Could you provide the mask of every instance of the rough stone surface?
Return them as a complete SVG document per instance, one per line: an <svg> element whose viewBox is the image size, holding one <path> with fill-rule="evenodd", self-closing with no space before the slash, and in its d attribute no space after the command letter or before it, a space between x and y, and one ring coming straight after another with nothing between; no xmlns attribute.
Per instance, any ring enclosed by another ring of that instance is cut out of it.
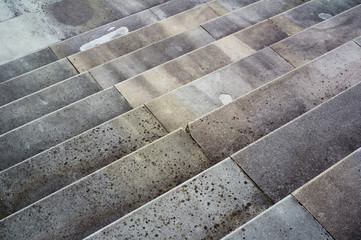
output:
<svg viewBox="0 0 361 240"><path fill-rule="evenodd" d="M211 0L190 0L186 1L178 0L173 0L171 1L167 1L166 3L150 8L150 11L154 13L159 19L164 19L180 13L205 3L211 2Z"/></svg>
<svg viewBox="0 0 361 240"><path fill-rule="evenodd" d="M357 6L328 20L295 35L271 46L272 48L294 66L298 67L335 48L361 35L361 13L360 15L361 6Z"/></svg>
<svg viewBox="0 0 361 240"><path fill-rule="evenodd" d="M132 107L139 106L175 89L185 84L212 72L231 63L248 56L255 52L254 50L233 36L229 36L189 53L143 73L120 83L116 85L117 88L129 103Z"/></svg>
<svg viewBox="0 0 361 240"><path fill-rule="evenodd" d="M297 117L339 93L347 88L360 82L361 74L361 48L351 42L335 50L294 71L289 73L269 84L259 88L258 90L236 100L232 103L217 110L189 124L189 129L193 138L199 143L209 157L215 160L221 160Z"/></svg>
<svg viewBox="0 0 361 240"><path fill-rule="evenodd" d="M304 2L304 0L266 0L256 1L255 3L240 9L232 12L221 17L217 18L202 25L214 38L219 39L228 35L236 32L275 15L294 7Z"/></svg>
<svg viewBox="0 0 361 240"><path fill-rule="evenodd" d="M264 137L233 155L232 157L261 189L276 202L283 198L357 149L361 146L361 108L359 107L361 103L361 83L342 93L329 101L324 103L319 106ZM289 94L294 96L291 91Z"/></svg>
<svg viewBox="0 0 361 240"><path fill-rule="evenodd" d="M167 191L211 166L211 163L196 143L183 130L179 130L111 164L44 199L4 219L1 224L0 237L4 239L24 238L29 239L49 238L54 239L68 238L75 239L81 239L148 202ZM254 195L259 195L250 193L250 199Z"/></svg>
<svg viewBox="0 0 361 240"><path fill-rule="evenodd" d="M9 103L18 99L26 96L49 86L71 77L77 74L77 72L72 66L67 59L62 59L50 64L22 75L14 78L10 80L0 83L0 106Z"/></svg>
<svg viewBox="0 0 361 240"><path fill-rule="evenodd" d="M281 239L287 240L292 239L302 239L317 240L321 239L326 240L331 240L333 239L327 232L313 217L310 213L301 206L293 196L290 195L285 198L264 212L242 226L221 240L235 240L242 239L257 240L262 239L266 240Z"/></svg>
<svg viewBox="0 0 361 240"><path fill-rule="evenodd" d="M74 102L82 99L103 89L95 80L89 73L83 73L85 74L78 75L59 83L32 94L0 107L0 135L29 122L68 105Z"/></svg>
<svg viewBox="0 0 361 240"><path fill-rule="evenodd" d="M95 233L87 239L146 239L218 239L258 214L271 205L271 203L257 188L232 160L228 159L188 181L137 210L113 223L113 224Z"/></svg>
<svg viewBox="0 0 361 240"><path fill-rule="evenodd" d="M0 22L2 22L12 18L15 17L14 11L13 13L8 7L4 1L0 1Z"/></svg>
<svg viewBox="0 0 361 240"><path fill-rule="evenodd" d="M0 156L0 169L3 170L11 166L62 142L72 137L113 118L131 109L124 99L115 88L109 88L70 105L29 123L21 127L0 136L0 152L3 152Z"/></svg>
<svg viewBox="0 0 361 240"><path fill-rule="evenodd" d="M359 149L344 159L339 163L333 166L325 172L315 178L293 193L298 200L336 239L361 239L361 187L361 149Z"/></svg>
<svg viewBox="0 0 361 240"><path fill-rule="evenodd" d="M148 10L146 10L139 13L118 20L94 29L90 31L83 33L55 44L50 47L55 54L60 58L64 58L68 56L84 50L93 46L93 47L107 41L109 41L117 37L121 36L138 29L154 23L159 20Z"/></svg>
<svg viewBox="0 0 361 240"><path fill-rule="evenodd" d="M176 35L143 48L95 68L90 70L91 75L96 79L103 88L107 88L127 79L166 62L192 51L209 43L215 40L201 27L197 27L186 31L180 34Z"/></svg>
<svg viewBox="0 0 361 240"><path fill-rule="evenodd" d="M361 37L359 37L354 40L360 47L361 45Z"/></svg>
<svg viewBox="0 0 361 240"><path fill-rule="evenodd" d="M177 15L160 21L156 23L140 29L129 34L120 37L83 52L72 55L68 57L79 72L85 71L102 64L131 52L180 33L197 26L220 15L216 10L207 4L205 4Z"/></svg>
<svg viewBox="0 0 361 240"><path fill-rule="evenodd" d="M267 48L235 63L203 77L156 99L146 104L147 106L157 118L169 131L181 127L186 127L188 123L224 105L220 97L225 95L235 99L245 94L287 72L293 69L287 62L270 49Z"/></svg>
<svg viewBox="0 0 361 240"><path fill-rule="evenodd" d="M167 132L154 117L145 107L140 107L113 119L103 124L60 144L0 173L0 199L2 199L2 210L7 214L13 213L58 190L85 176L142 147L167 134Z"/></svg>
<svg viewBox="0 0 361 240"><path fill-rule="evenodd" d="M347 10L361 3L361 0L333 0L331 4L329 0L314 0L295 8L290 10L272 18L271 17L271 21L282 28L282 30L290 34L295 34L302 30L312 26L334 16Z"/></svg>
<svg viewBox="0 0 361 240"><path fill-rule="evenodd" d="M235 0L218 0L215 2L217 2L228 10L231 11L233 11L248 5L258 1L260 0L241 0L243 1Z"/></svg>

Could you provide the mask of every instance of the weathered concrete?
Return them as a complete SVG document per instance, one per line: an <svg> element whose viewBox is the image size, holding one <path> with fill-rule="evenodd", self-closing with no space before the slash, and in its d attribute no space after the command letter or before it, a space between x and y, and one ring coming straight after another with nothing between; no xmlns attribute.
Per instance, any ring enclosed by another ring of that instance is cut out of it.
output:
<svg viewBox="0 0 361 240"><path fill-rule="evenodd" d="M359 107L361 103L361 83L340 94L335 97L271 133L233 155L232 157L255 183L275 202L283 198L357 149L361 146L361 108ZM293 97L296 97L292 91L287 93ZM270 98L269 102L274 102ZM277 91L274 95L278 95Z"/></svg>
<svg viewBox="0 0 361 240"><path fill-rule="evenodd" d="M232 160L228 159L218 164L192 179L177 187L146 205L129 214L110 225L87 238L88 239L129 239L133 238L148 239L218 239L258 214L269 207L272 203L257 188Z"/></svg>
<svg viewBox="0 0 361 240"><path fill-rule="evenodd" d="M140 107L113 119L97 127L87 131L77 136L4 171L0 172L0 195L2 210L9 214L17 211L89 174L134 151L167 134L167 132L154 117L145 107Z"/></svg>
<svg viewBox="0 0 361 240"><path fill-rule="evenodd" d="M262 0L240 9L232 12L221 17L217 18L202 25L214 38L219 39L228 35L236 32L275 15L283 12L287 10L305 2L305 0Z"/></svg>
<svg viewBox="0 0 361 240"><path fill-rule="evenodd" d="M236 10L242 7L246 6L255 2L260 1L258 0L241 0L243 1L235 0L217 0L216 2L218 3L227 9L227 10L232 11Z"/></svg>
<svg viewBox="0 0 361 240"><path fill-rule="evenodd" d="M65 107L14 130L0 136L0 165L0 169L3 170L11 166L62 142L72 137L113 118L131 109L124 99L115 88L109 88Z"/></svg>
<svg viewBox="0 0 361 240"><path fill-rule="evenodd" d="M57 83L61 81L71 77L77 74L77 71L75 70L67 59L62 59L50 64L19 76L7 81L0 83L0 106L11 102Z"/></svg>
<svg viewBox="0 0 361 240"><path fill-rule="evenodd" d="M320 239L329 240L333 239L321 225L314 219L310 213L301 206L293 196L290 195L285 198L267 210L222 239L223 240L236 240L240 239L259 240L261 239L266 240L282 239L286 240L293 239L299 239L318 240Z"/></svg>
<svg viewBox="0 0 361 240"><path fill-rule="evenodd" d="M190 0L186 1L180 0L170 0L172 1L167 1L166 3L156 6L153 7L149 9L152 12L160 19L164 19L175 15L190 9L196 7L205 3L211 2L213 0Z"/></svg>
<svg viewBox="0 0 361 240"><path fill-rule="evenodd" d="M160 21L156 23L140 29L129 34L120 37L83 52L75 54L68 57L79 72L82 72L102 64L131 52L180 33L197 26L220 15L214 7L206 4L200 6L169 18ZM220 5L219 9L224 10Z"/></svg>
<svg viewBox="0 0 361 240"><path fill-rule="evenodd" d="M188 123L204 115L238 97L245 94L283 74L294 68L270 49L267 48L235 63L203 77L156 99L146 104L146 105L163 125L170 131L179 127L186 127ZM227 97L230 99L225 101L222 97Z"/></svg>
<svg viewBox="0 0 361 240"><path fill-rule="evenodd" d="M64 238L81 239L148 202L165 192L206 169L212 164L204 154L198 145L182 130L179 130L111 164L44 199L4 219L0 224L0 237L4 239L27 238L27 239L42 238L60 239Z"/></svg>
<svg viewBox="0 0 361 240"><path fill-rule="evenodd" d="M74 77L44 89L0 107L0 135L5 133L11 130L59 109L93 94L103 89L88 72Z"/></svg>
<svg viewBox="0 0 361 240"><path fill-rule="evenodd" d="M196 28L188 30L180 34L176 35L143 48L102 65L89 71L93 77L97 80L102 87L105 88L112 86L120 82L143 72L180 56L192 51L209 43L215 41L202 27L196 27Z"/></svg>
<svg viewBox="0 0 361 240"><path fill-rule="evenodd" d="M360 175L361 169L361 149L358 150L303 186L293 193L297 199L336 239L361 239L361 187L361 179Z"/></svg>
<svg viewBox="0 0 361 240"><path fill-rule="evenodd" d="M361 37L359 37L354 40L361 48Z"/></svg>
<svg viewBox="0 0 361 240"><path fill-rule="evenodd" d="M55 44L50 47L55 54L60 58L64 58L78 52L83 51L95 46L111 40L115 38L129 33L140 28L154 23L158 21L157 17L152 13L148 9L139 13L118 20L94 29L90 31L78 35Z"/></svg>
<svg viewBox="0 0 361 240"><path fill-rule="evenodd" d="M361 6L357 6L332 18L282 41L271 46L272 48L294 66L298 67L319 56L361 35L361 13L360 15Z"/></svg>
<svg viewBox="0 0 361 240"><path fill-rule="evenodd" d="M289 73L269 84L261 87L258 90L238 99L231 103L189 124L189 129L193 138L197 141L211 159L217 160L221 160L297 117L339 93L347 88L360 82L361 76L361 48L351 42L333 51L294 71Z"/></svg>
<svg viewBox="0 0 361 240"><path fill-rule="evenodd" d="M36 69L58 60L58 59L54 54L49 48L45 48L45 49L38 51L18 59L14 60L11 61L2 65L0 65L0 82L3 82L12 78L16 77L20 75Z"/></svg>
<svg viewBox="0 0 361 240"><path fill-rule="evenodd" d="M14 11L13 13L8 7L4 1L0 1L0 22L2 22L12 18L15 17Z"/></svg>
<svg viewBox="0 0 361 240"><path fill-rule="evenodd" d="M212 72L231 63L248 56L255 52L254 50L232 35L222 39L161 65L120 83L115 86L130 104L132 107L139 106L194 80Z"/></svg>
<svg viewBox="0 0 361 240"><path fill-rule="evenodd" d="M305 29L323 21L347 10L361 3L361 0L332 0L332 3L328 0L314 0L307 3L296 8L290 10L272 18L271 17L271 21L277 25L282 28L282 30L290 34L295 34Z"/></svg>

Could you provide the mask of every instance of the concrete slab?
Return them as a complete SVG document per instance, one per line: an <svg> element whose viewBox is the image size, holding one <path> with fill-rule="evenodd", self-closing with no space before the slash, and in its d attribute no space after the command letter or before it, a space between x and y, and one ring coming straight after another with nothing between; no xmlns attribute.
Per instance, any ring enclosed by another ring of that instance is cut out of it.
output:
<svg viewBox="0 0 361 240"><path fill-rule="evenodd" d="M51 86L42 90L0 107L0 135L34 120L84 98L102 90L103 90L92 76L88 73L84 73L73 77L67 80Z"/></svg>
<svg viewBox="0 0 361 240"><path fill-rule="evenodd" d="M360 176L361 168L361 149L359 149L343 160L309 182L293 193L297 199L336 239L361 239L361 230L361 180Z"/></svg>
<svg viewBox="0 0 361 240"><path fill-rule="evenodd" d="M62 59L50 64L19 76L7 81L0 83L0 106L11 102L57 83L61 81L71 77L77 74L77 72L70 63L67 59Z"/></svg>
<svg viewBox="0 0 361 240"><path fill-rule="evenodd" d="M151 69L145 72L116 85L116 87L130 104L132 107L139 106L155 98L167 93L185 84L212 72L231 63L248 56L255 52L254 50L232 35L227 37L184 55L157 67Z"/></svg>
<svg viewBox="0 0 361 240"><path fill-rule="evenodd" d="M39 153L66 140L130 110L129 106L124 99L115 88L109 88L54 112L7 133L0 136L0 150L2 153L0 156L0 169L3 170Z"/></svg>
<svg viewBox="0 0 361 240"><path fill-rule="evenodd" d="M217 0L217 4L218 3L226 8L226 9L230 11L234 11L242 7L246 6L255 2L260 1L258 0L241 0L243 1L235 0Z"/></svg>
<svg viewBox="0 0 361 240"><path fill-rule="evenodd" d="M139 13L123 18L102 26L78 35L55 44L50 47L55 54L60 58L64 58L78 52L86 50L90 48L111 40L115 38L129 33L140 28L154 23L158 21L157 17L152 13L148 9Z"/></svg>
<svg viewBox="0 0 361 240"><path fill-rule="evenodd" d="M361 46L361 37L359 37L354 40L357 44Z"/></svg>
<svg viewBox="0 0 361 240"><path fill-rule="evenodd" d="M214 41L214 40L202 27L197 27L153 44L121 57L93 69L89 71L102 87L105 88L112 86L120 82L143 72L166 62L192 51Z"/></svg>
<svg viewBox="0 0 361 240"><path fill-rule="evenodd" d="M16 212L29 205L97 170L164 136L168 133L145 107L140 107L113 119L60 144L0 173L0 195L2 210L9 214Z"/></svg>
<svg viewBox="0 0 361 240"><path fill-rule="evenodd" d="M160 21L156 23L143 28L121 37L117 38L93 48L74 55L69 56L68 58L80 73L81 72L85 71L136 50L180 33L197 26L220 15L217 10L207 4L205 4L169 18Z"/></svg>
<svg viewBox="0 0 361 240"><path fill-rule="evenodd" d="M353 8L313 27L271 46L272 48L294 66L298 67L319 56L361 35L361 15L359 14L361 10L361 6L357 6Z"/></svg>
<svg viewBox="0 0 361 240"><path fill-rule="evenodd" d="M0 1L0 22L2 22L12 18L15 17L15 13L10 10L4 1Z"/></svg>
<svg viewBox="0 0 361 240"><path fill-rule="evenodd" d="M247 174L273 201L277 202L310 180L360 147L361 145L361 108L357 107L361 105L361 84L359 84L343 92L335 97L271 133L231 156L241 167ZM288 92L291 95L295 98L295 94Z"/></svg>
<svg viewBox="0 0 361 240"><path fill-rule="evenodd" d="M263 20L283 12L298 5L303 3L303 0L293 0L289 1L283 0L262 0L240 9L220 17L201 25L216 39L219 39L226 36L241 30Z"/></svg>
<svg viewBox="0 0 361 240"><path fill-rule="evenodd" d="M313 0L295 8L281 14L275 17L271 18L271 21L280 27L284 31L290 34L295 34L305 29L323 21L328 19L353 7L361 3L361 0L335 0L331 3L327 0Z"/></svg>
<svg viewBox="0 0 361 240"><path fill-rule="evenodd" d="M15 60L13 60L7 63L0 65L0 82L3 82L12 78L16 77L20 75L36 69L56 61L59 60L49 48L46 48L30 54Z"/></svg>
<svg viewBox="0 0 361 240"><path fill-rule="evenodd" d="M351 42L331 52L296 70L285 75L271 83L261 87L256 92L251 92L246 96L242 97L227 105L189 124L189 129L193 138L196 140L205 151L209 157L215 160L221 160L280 127L295 118L334 96L347 88L356 84L360 81L361 74L359 69L361 69L361 48Z"/></svg>
<svg viewBox="0 0 361 240"><path fill-rule="evenodd" d="M290 195L285 198L236 230L222 239L223 240L230 240L245 239L254 240L265 239L263 240L282 239L286 240L293 239L305 239L314 240L323 239L331 240L333 239L327 232L313 217L310 213L301 206L293 196Z"/></svg>
<svg viewBox="0 0 361 240"><path fill-rule="evenodd" d="M293 69L287 62L270 49L268 48L256 53L233 64L207 75L171 92L156 99L146 104L146 105L163 125L169 130L181 127L186 127L188 123L222 106L230 101L239 97L272 80L277 77L282 75Z"/></svg>
<svg viewBox="0 0 361 240"><path fill-rule="evenodd" d="M2 220L0 234L4 239L21 238L52 238L65 237L73 239L81 239L148 202L179 184L208 168L211 164L198 145L183 130L179 130L103 168L46 198ZM251 197L258 194L250 193Z"/></svg>
<svg viewBox="0 0 361 240"><path fill-rule="evenodd" d="M213 0L190 0L186 1L180 0L170 0L172 1L168 1L163 4L156 6L153 7L149 9L152 12L160 19L164 19L175 15L190 9L196 7L205 3L211 2Z"/></svg>
<svg viewBox="0 0 361 240"><path fill-rule="evenodd" d="M218 239L241 224L247 221L269 207L271 203L257 188L232 160L228 159L218 164L165 194L146 205L129 214L103 229L86 238L89 239L110 239L119 238L123 239L136 237L143 239L147 238L152 239Z"/></svg>

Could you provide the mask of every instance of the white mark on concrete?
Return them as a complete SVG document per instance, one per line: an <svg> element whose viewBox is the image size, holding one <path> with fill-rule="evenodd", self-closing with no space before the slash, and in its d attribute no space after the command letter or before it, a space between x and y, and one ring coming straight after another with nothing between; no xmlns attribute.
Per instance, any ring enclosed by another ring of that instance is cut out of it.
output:
<svg viewBox="0 0 361 240"><path fill-rule="evenodd" d="M221 94L219 97L219 98L223 105L225 105L233 101L232 96L228 94Z"/></svg>
<svg viewBox="0 0 361 240"><path fill-rule="evenodd" d="M317 15L320 16L318 17L324 20L326 20L332 17L332 15L327 13L321 13Z"/></svg>
<svg viewBox="0 0 361 240"><path fill-rule="evenodd" d="M115 29L115 27L110 27L107 31L109 32Z"/></svg>
<svg viewBox="0 0 361 240"><path fill-rule="evenodd" d="M120 28L99 38L93 40L85 44L80 47L80 51L84 51L88 49L92 48L96 46L109 41L117 37L124 35L128 33L128 28L124 27L120 27Z"/></svg>

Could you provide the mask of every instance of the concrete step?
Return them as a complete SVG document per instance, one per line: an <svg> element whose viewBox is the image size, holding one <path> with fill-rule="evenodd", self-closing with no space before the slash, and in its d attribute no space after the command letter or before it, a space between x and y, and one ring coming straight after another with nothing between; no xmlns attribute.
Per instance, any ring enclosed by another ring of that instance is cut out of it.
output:
<svg viewBox="0 0 361 240"><path fill-rule="evenodd" d="M0 23L2 22L10 19L16 17L14 12L9 9L5 2L6 1L0 1Z"/></svg>
<svg viewBox="0 0 361 240"><path fill-rule="evenodd" d="M336 239L361 239L361 230L361 180L360 176L361 168L361 149L359 149L341 161L294 192L293 194L303 207L311 213L318 222Z"/></svg>
<svg viewBox="0 0 361 240"><path fill-rule="evenodd" d="M209 157L214 160L220 160L237 151L320 104L346 89L360 82L361 72L361 49L355 42L350 42L281 77L268 84L263 86L248 94L235 100L231 103L220 108L194 121L189 124L189 130L192 136L204 150ZM245 94L249 92L246 87Z"/></svg>
<svg viewBox="0 0 361 240"><path fill-rule="evenodd" d="M93 94L102 90L103 89L88 72L74 77L67 80L51 86L40 91L0 107L0 135L5 133L11 130L59 109Z"/></svg>
<svg viewBox="0 0 361 240"><path fill-rule="evenodd" d="M59 191L2 220L0 233L1 239L40 239L44 238L59 239L80 239L94 232L146 203L172 188L206 169L212 165L197 144L182 130L178 130L131 154L105 167Z"/></svg>
<svg viewBox="0 0 361 240"><path fill-rule="evenodd" d="M168 130L172 130L179 127L185 127L190 122L218 108L268 82L266 81L259 82L259 79L269 81L275 79L268 77L256 79L259 84L253 85L252 81L244 80L238 77L235 81L223 81L229 78L230 73L226 73L227 67L218 71L223 71L225 75L219 76L217 71L202 78L196 80L186 85L160 97L146 104L148 107ZM350 36L357 36L361 35L361 28L359 22L361 6L357 6L349 10L314 26L271 46L272 50L277 46L284 45L284 52L288 51L285 42L290 42L290 51L297 46L304 51L308 52L309 56L316 57L323 54L324 50L329 51L350 40ZM321 31L325 34L324 39L330 39L326 41L319 41L319 39L310 39L310 35L317 31ZM304 41L293 44L292 39L302 39L302 37L311 41ZM319 48L309 47L307 51L302 45L313 46L323 46ZM261 72L257 71L252 74L247 74L248 76L253 77ZM246 71L252 70L253 68L246 66ZM327 32L333 32L333 34L327 34ZM311 57L307 60L313 59Z"/></svg>
<svg viewBox="0 0 361 240"><path fill-rule="evenodd" d="M240 227L236 230L222 239L223 240L254 239L252 240L263 239L276 239L280 240L297 239L308 239L317 240L315 239L334 240L327 232L313 217L309 212L302 207L291 194L267 210Z"/></svg>
<svg viewBox="0 0 361 240"><path fill-rule="evenodd" d="M85 71L136 50L169 37L170 37L200 25L205 22L221 15L228 11L220 5L210 5L210 2L160 21L156 23L140 29L131 33L112 40L88 50L69 56L68 58L80 73L81 72Z"/></svg>
<svg viewBox="0 0 361 240"><path fill-rule="evenodd" d="M269 134L231 156L237 163L258 186L275 202L280 200L348 155L357 149L361 147L361 108L359 107L361 103L361 82L353 87L345 91L333 98ZM269 98L269 104L273 104L273 100ZM293 92L288 92L288 94L293 96Z"/></svg>
<svg viewBox="0 0 361 240"><path fill-rule="evenodd" d="M236 32L242 29L250 26L258 22L295 7L310 0L261 0L241 9L237 10L215 19L206 23L202 24L202 27L208 31L215 39L219 39ZM258 13L254 16L254 11Z"/></svg>
<svg viewBox="0 0 361 240"><path fill-rule="evenodd" d="M115 88L110 88L90 96L56 111L42 117L0 136L0 152L3 152L0 156L0 170L3 170L43 151L87 130L92 128L131 109L124 99Z"/></svg>
<svg viewBox="0 0 361 240"><path fill-rule="evenodd" d="M220 163L198 175L138 209L123 217L106 227L85 239L197 239L219 239L229 232L233 230L241 224L246 222L268 208L272 203L253 183L247 176L232 160L228 158Z"/></svg>
<svg viewBox="0 0 361 240"><path fill-rule="evenodd" d="M0 106L4 105L11 102L45 88L71 77L77 74L77 72L70 63L67 59L62 59L49 64L45 66L11 79L4 82L0 83Z"/></svg>
<svg viewBox="0 0 361 240"><path fill-rule="evenodd" d="M0 193L2 216L7 216L31 204L97 170L119 159L165 135L168 133L145 107L140 107L123 114L60 144L30 158L4 171L0 172Z"/></svg>

